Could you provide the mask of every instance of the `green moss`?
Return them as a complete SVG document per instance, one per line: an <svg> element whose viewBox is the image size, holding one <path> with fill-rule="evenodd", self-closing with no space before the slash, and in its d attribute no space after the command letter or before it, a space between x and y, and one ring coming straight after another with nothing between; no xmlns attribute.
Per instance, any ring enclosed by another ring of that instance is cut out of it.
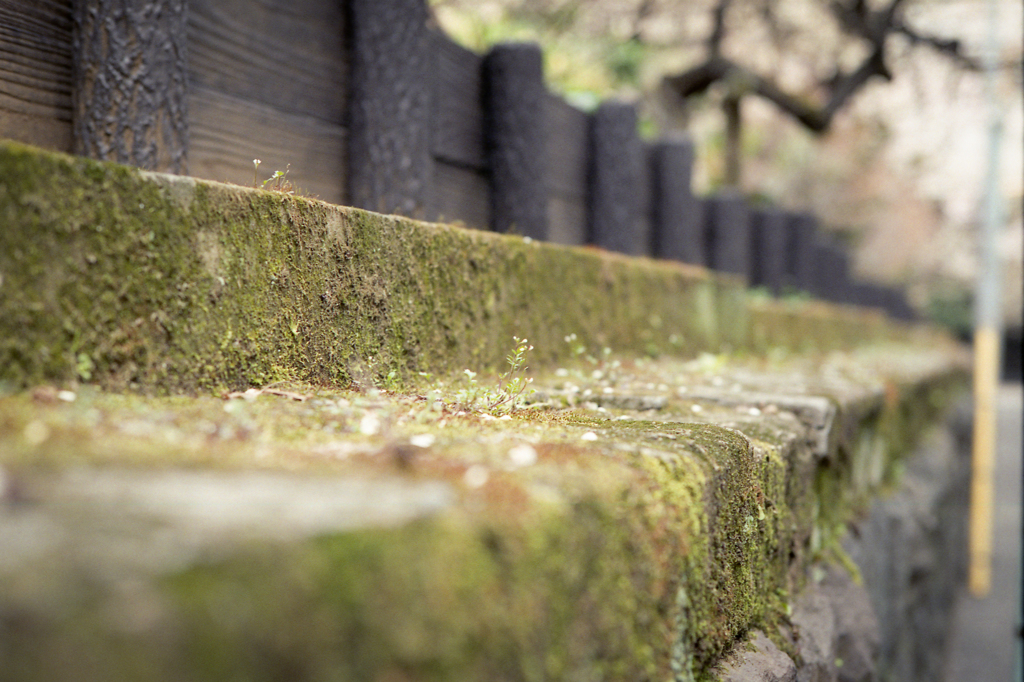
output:
<svg viewBox="0 0 1024 682"><path fill-rule="evenodd" d="M588 248L566 248L505 236L384 216L277 193L153 174L0 142L0 214L6 226L0 238L0 378L18 385L85 380L110 388L179 392L242 387L292 379L333 386L376 383L390 376L393 385L413 385L422 372L442 376L468 368L480 370L499 367L514 335L528 338L536 348L532 362L545 366L571 356L563 337L574 332L586 347L649 355L747 348L751 338L747 300L739 280L672 263L619 256ZM755 308L754 342L800 347L809 339L824 349L866 338L863 314L830 308L798 313L773 329L801 329L802 339L763 331L763 305ZM839 319L842 339L831 337ZM889 328L878 320L879 334Z"/></svg>
<svg viewBox="0 0 1024 682"><path fill-rule="evenodd" d="M514 238L387 217L274 193L139 173L127 168L38 152L15 144L0 145L0 166L11 181L0 187L0 213L6 222L0 268L5 277L0 312L0 361L6 379L20 385L85 378L113 388L140 387L188 391L219 386L245 387L289 378L334 385L377 381L394 371L406 382L421 372L440 373L499 365L515 334L530 338L538 348L534 360L545 363L567 355L562 337L575 332L586 344L627 348L670 347L669 337L691 339L689 349L720 343L716 324L698 318L693 300L730 285L671 265L627 259L588 250L567 250ZM562 292L574 290L573 305L567 305Z"/></svg>
<svg viewBox="0 0 1024 682"><path fill-rule="evenodd" d="M286 669L291 679L379 679L383 671L400 671L405 679L667 679L673 668L703 671L751 627L767 627L782 618L790 557L781 551L792 522L785 507L784 465L774 452L756 457L745 438L734 432L715 427L663 424L648 429L682 439L682 446L657 458L640 452L630 458L634 472L625 477L618 464L587 461L588 477L568 507L530 506L512 518L499 513L483 523L449 518L390 531L365 531L328 538L284 553L259 551L229 562L193 569L170 580L176 620L188 623L186 649L199 668L195 679L221 679L245 660L257 674L249 679L280 679L271 673Z"/></svg>
<svg viewBox="0 0 1024 682"><path fill-rule="evenodd" d="M596 419L594 414L565 411L524 412L505 422L442 414L416 398L328 394L306 404L262 397L256 402L131 396L82 391L74 404L39 405L24 394L0 399L0 464L15 475L73 465L267 467L303 472L442 479L461 491L460 501L443 514L402 528L369 529L286 543L254 544L150 583L127 613L140 609L145 627L109 615L124 612L119 593L56 571L53 578L75 595L52 616L15 629L11 662L28 679L69 677L61 661L84 661L75 679L219 679L312 680L401 678L406 680L663 679L699 679L753 627L772 633L785 616L785 595L797 593L810 558L844 559L835 552L838 535L862 498L853 494L859 440L836 439L836 452L817 462L793 433L767 419L750 429L752 438L712 424ZM886 402L839 411L857 433L907 434L933 420L956 385L952 373L924 382L920 392L908 382ZM330 461L309 456L321 444L338 443L328 425L340 427L366 454ZM503 470L509 444L501 435L532 438L539 461L514 471ZM425 429L445 445L404 463L394 454L410 433ZM370 440L353 432L369 410L391 425L389 434ZM463 488L465 467L479 462L492 472L484 487ZM638 364L636 370L663 376L670 360ZM36 422L46 441L34 447L21 436Z"/></svg>
<svg viewBox="0 0 1024 682"><path fill-rule="evenodd" d="M703 671L752 627L770 629L784 617L785 607L779 595L788 592L805 558L796 543L797 522L790 505L807 506L807 499L793 499L787 476L788 465L777 449L760 442L756 448L739 432L711 425L632 421L606 422L577 418L576 423L603 429L603 435L616 441L637 444L633 464L652 477L655 484L643 502L646 509L663 510L670 532L681 538L682 545L673 556L674 572L680 576L679 590L685 592L685 608L674 649L692 661L693 670ZM804 497L812 493L808 487L800 493Z"/></svg>
<svg viewBox="0 0 1024 682"><path fill-rule="evenodd" d="M817 460L791 422L763 417L733 429L674 421L611 421L569 411L522 412L502 423L434 408L433 399L353 393L321 410L304 404L246 403L230 415L213 399L152 398L81 391L74 406L36 404L26 394L0 400L0 464L14 472L59 470L73 464L274 468L320 473L437 478L461 491L458 504L442 515L401 528L365 530L271 545L255 544L155 582L150 621L124 630L111 625L109 595L86 579L63 613L14 629L11 662L50 679L440 680L685 679L702 674L753 627L773 633L815 552L829 557L856 508L897 475L901 459L963 384L963 375L946 367L931 376L857 360L891 382L883 394L834 395L838 426L831 450ZM205 392L298 379L315 386L411 385L423 372L437 375L500 366L516 335L530 338L534 369L571 357L567 333L588 349L611 347L628 357L710 350L807 349L795 371L810 382L823 352L862 341L899 339L933 344L872 314L809 303L748 302L738 282L681 266L383 216L294 197L160 176L0 143L0 220L9 227L0 236L0 378L16 385L86 380L114 390ZM664 356L656 362L626 361L635 386L693 376ZM539 462L513 472L502 469L508 433L536 439ZM410 432L435 434L444 454L402 455ZM318 460L309 454L342 438L367 450L346 459ZM489 465L492 478L475 493L462 484L467 465ZM359 422L371 410L391 430L373 439L360 433ZM660 419L681 419L682 408L668 399ZM728 378L736 354L712 370ZM149 421L143 438L121 427ZM583 447L580 436L592 429L600 438ZM627 368L601 364L607 374L626 375Z"/></svg>

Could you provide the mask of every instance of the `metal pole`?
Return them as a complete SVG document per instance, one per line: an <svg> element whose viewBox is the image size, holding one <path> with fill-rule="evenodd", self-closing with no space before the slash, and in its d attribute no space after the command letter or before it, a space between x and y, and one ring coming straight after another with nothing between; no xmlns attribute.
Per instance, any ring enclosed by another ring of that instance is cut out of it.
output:
<svg viewBox="0 0 1024 682"><path fill-rule="evenodd" d="M980 236L980 266L976 286L974 348L974 413L970 531L970 555L969 588L974 597L985 597L991 585L991 564L994 450L996 443L996 401L1000 355L1000 265L996 245L1001 223L1001 209L998 191L998 166L1002 127L995 89L996 33L998 23L997 0L989 0L989 25L985 57L986 95L989 111L989 142L988 165L985 183L985 209Z"/></svg>

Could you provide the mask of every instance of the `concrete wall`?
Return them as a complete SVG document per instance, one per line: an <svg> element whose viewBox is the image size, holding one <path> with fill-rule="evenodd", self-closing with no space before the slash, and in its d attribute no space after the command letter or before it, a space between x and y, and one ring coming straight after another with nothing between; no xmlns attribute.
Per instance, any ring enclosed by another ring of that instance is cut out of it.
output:
<svg viewBox="0 0 1024 682"><path fill-rule="evenodd" d="M948 586L959 579L964 443L946 428L949 411L966 389L969 363L963 348L930 328L900 323L872 311L804 301L774 302L748 296L740 279L700 268L349 209L285 193L203 182L4 143L0 145L0 656L0 680L370 680L703 679L749 671L782 679L851 679L934 674Z"/></svg>

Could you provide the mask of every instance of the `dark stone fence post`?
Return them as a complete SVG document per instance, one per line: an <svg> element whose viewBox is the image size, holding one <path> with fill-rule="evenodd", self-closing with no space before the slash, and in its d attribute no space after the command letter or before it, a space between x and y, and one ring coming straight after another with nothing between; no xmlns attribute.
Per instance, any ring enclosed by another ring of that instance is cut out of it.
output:
<svg viewBox="0 0 1024 682"><path fill-rule="evenodd" d="M790 284L796 289L812 293L815 284L816 274L815 255L814 251L817 229L817 219L810 213L799 213L790 216L790 227L789 268Z"/></svg>
<svg viewBox="0 0 1024 682"><path fill-rule="evenodd" d="M904 290L893 287L886 287L886 309L890 316L905 321L913 321L917 319L917 313L908 301Z"/></svg>
<svg viewBox="0 0 1024 682"><path fill-rule="evenodd" d="M75 153L92 158L128 164L151 170L179 173L187 173L188 128L187 111L188 79L186 14L186 0L76 0L73 4L73 144Z"/></svg>
<svg viewBox="0 0 1024 682"><path fill-rule="evenodd" d="M864 282L855 282L852 287L854 299L856 304L861 306L881 309L885 310L885 294L880 286L872 283Z"/></svg>
<svg viewBox="0 0 1024 682"><path fill-rule="evenodd" d="M842 303L848 302L849 269L848 258L843 248L832 240L819 237L814 247L815 276L811 292L817 297L831 302Z"/></svg>
<svg viewBox="0 0 1024 682"><path fill-rule="evenodd" d="M791 239L789 225L786 214L779 209L771 207L754 210L751 214L751 238L752 270L751 285L767 287L776 297L781 294L787 282L787 263Z"/></svg>
<svg viewBox="0 0 1024 682"><path fill-rule="evenodd" d="M430 181L433 170L430 142L430 118L433 83L432 54L427 27L428 11L424 0L349 0L349 20L352 54L348 154L348 200L353 206L383 212L393 212L423 218L430 202Z"/></svg>
<svg viewBox="0 0 1024 682"><path fill-rule="evenodd" d="M637 132L637 116L633 105L620 102L605 101L592 116L590 136L590 151L587 206L590 242L603 248L632 255L647 255L649 251L649 235L642 229L646 222L640 213L646 209L640 197L646 194L639 185L646 174L642 165L647 158Z"/></svg>
<svg viewBox="0 0 1024 682"><path fill-rule="evenodd" d="M740 194L729 191L707 198L707 206L708 264L713 270L741 275L749 280L751 272L751 230L749 214L745 201Z"/></svg>
<svg viewBox="0 0 1024 682"><path fill-rule="evenodd" d="M544 118L546 89L543 81L542 54L537 44L510 43L494 46L484 60L484 125L485 147L491 182L491 228L498 232L513 232L536 239L546 239L548 235L548 197L545 162L545 125Z"/></svg>
<svg viewBox="0 0 1024 682"><path fill-rule="evenodd" d="M693 143L688 140L664 140L654 145L651 153L652 197L652 252L656 257L703 265L704 257L703 213L700 201L692 193L692 169L694 158Z"/></svg>

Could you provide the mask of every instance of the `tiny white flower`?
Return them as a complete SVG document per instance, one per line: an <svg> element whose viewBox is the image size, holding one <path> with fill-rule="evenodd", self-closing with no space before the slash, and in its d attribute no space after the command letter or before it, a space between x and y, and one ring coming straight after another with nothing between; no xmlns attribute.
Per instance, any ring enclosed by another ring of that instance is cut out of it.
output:
<svg viewBox="0 0 1024 682"><path fill-rule="evenodd" d="M597 441L598 439L597 434L591 431L588 431L581 436L581 439L585 441Z"/></svg>

